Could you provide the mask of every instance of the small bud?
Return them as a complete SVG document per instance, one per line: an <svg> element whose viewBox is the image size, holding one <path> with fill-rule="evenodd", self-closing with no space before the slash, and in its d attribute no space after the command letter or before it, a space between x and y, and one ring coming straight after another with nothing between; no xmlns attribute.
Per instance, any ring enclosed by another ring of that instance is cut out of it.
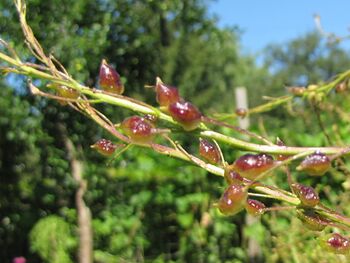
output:
<svg viewBox="0 0 350 263"><path fill-rule="evenodd" d="M344 81L340 83L335 87L335 91L338 93L341 93L345 91L348 87L348 85L346 81Z"/></svg>
<svg viewBox="0 0 350 263"><path fill-rule="evenodd" d="M155 127L151 122L146 119L142 117L137 116L133 116L126 119L122 122L120 126L121 128L128 137L134 142L143 144L145 143L149 143L153 140L155 133Z"/></svg>
<svg viewBox="0 0 350 263"><path fill-rule="evenodd" d="M247 110L243 108L237 108L235 112L237 116L239 116L243 118L247 115Z"/></svg>
<svg viewBox="0 0 350 263"><path fill-rule="evenodd" d="M167 107L171 104L176 102L180 101L180 96L177 88L166 85L162 82L160 78L157 78L156 85L155 90L156 88L156 99L160 106Z"/></svg>
<svg viewBox="0 0 350 263"><path fill-rule="evenodd" d="M171 104L170 103L168 110L173 119L180 123L182 126L186 131L190 131L195 129L199 126L201 122L202 116L201 112L192 104L189 102L176 102Z"/></svg>
<svg viewBox="0 0 350 263"><path fill-rule="evenodd" d="M48 86L55 89L56 91L58 96L69 99L74 99L74 100L78 98L79 97L79 93L75 90L71 88L62 85L54 84L56 83L52 83L48 85ZM58 100L58 102L62 105L67 105L67 101L62 100Z"/></svg>
<svg viewBox="0 0 350 263"><path fill-rule="evenodd" d="M220 152L218 148L215 144L211 143L208 141L204 139L200 138L199 149L199 154L204 158L210 163L213 164L217 164L221 161L221 157Z"/></svg>
<svg viewBox="0 0 350 263"><path fill-rule="evenodd" d="M120 77L118 73L114 68L107 64L106 60L102 60L102 62L100 67L99 78L99 82L100 88L104 90L105 91L116 94L122 94L124 91L124 86L121 81Z"/></svg>
<svg viewBox="0 0 350 263"><path fill-rule="evenodd" d="M143 116L145 117L144 118L151 122L152 123L156 123L158 119L157 116L151 114L147 114Z"/></svg>
<svg viewBox="0 0 350 263"><path fill-rule="evenodd" d="M265 211L265 207L266 207L263 203L257 200L252 199L248 199L245 206L246 210L249 214L254 216L258 216L262 215Z"/></svg>
<svg viewBox="0 0 350 263"><path fill-rule="evenodd" d="M248 195L246 190L243 186L234 184L231 184L225 191L221 197L218 203L218 207L221 213L225 215L233 215L239 212L244 209L245 203Z"/></svg>
<svg viewBox="0 0 350 263"><path fill-rule="evenodd" d="M250 182L252 181L245 178L243 178L240 174L233 170L228 167L224 169L226 170L225 171L224 176L226 181L229 185L234 184L238 184L240 185L252 183Z"/></svg>
<svg viewBox="0 0 350 263"><path fill-rule="evenodd" d="M331 162L329 158L329 157L322 153L318 151L306 157L296 169L299 171L303 171L309 174L310 175L316 176L320 176L327 172L330 168L331 166Z"/></svg>
<svg viewBox="0 0 350 263"><path fill-rule="evenodd" d="M242 156L235 161L233 165L238 173L244 177L253 180L257 177L262 173L269 169L274 165L274 161L272 157L272 156L269 155L264 153L259 153L261 154L247 154Z"/></svg>
<svg viewBox="0 0 350 263"><path fill-rule="evenodd" d="M350 250L350 243L349 239L337 233L334 233L321 238L321 246L328 251L337 254L342 254L344 255L349 254Z"/></svg>
<svg viewBox="0 0 350 263"><path fill-rule="evenodd" d="M329 222L322 218L312 210L306 209L297 209L297 216L302 222L304 226L310 230L317 231L321 231L325 228L328 223Z"/></svg>
<svg viewBox="0 0 350 263"><path fill-rule="evenodd" d="M91 149L92 148L96 150L101 154L107 156L111 156L115 151L117 147L117 145L113 144L110 140L104 139L99 139L95 144L91 145Z"/></svg>
<svg viewBox="0 0 350 263"><path fill-rule="evenodd" d="M316 206L319 202L319 197L315 190L311 187L303 185L298 183L295 183L291 185L291 186L293 190L303 205L308 207L312 207Z"/></svg>
<svg viewBox="0 0 350 263"><path fill-rule="evenodd" d="M286 160L289 156L280 154L279 153L276 157L276 158L278 161L282 161ZM276 142L277 145L281 147L285 147L285 145L283 141L281 139L277 137Z"/></svg>
<svg viewBox="0 0 350 263"><path fill-rule="evenodd" d="M294 86L296 87L288 87L288 91L294 95L297 96L302 96L304 93L306 89L304 88L306 87L300 87Z"/></svg>

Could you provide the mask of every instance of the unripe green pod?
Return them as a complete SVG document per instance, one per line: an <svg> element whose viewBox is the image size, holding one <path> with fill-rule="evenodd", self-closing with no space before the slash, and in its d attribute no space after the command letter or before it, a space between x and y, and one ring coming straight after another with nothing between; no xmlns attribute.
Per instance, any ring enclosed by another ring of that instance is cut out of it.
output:
<svg viewBox="0 0 350 263"><path fill-rule="evenodd" d="M322 231L326 226L328 222L324 219L322 218L318 215L312 210L306 209L298 209L296 210L297 214L297 217L302 221L304 226L310 230L317 231Z"/></svg>

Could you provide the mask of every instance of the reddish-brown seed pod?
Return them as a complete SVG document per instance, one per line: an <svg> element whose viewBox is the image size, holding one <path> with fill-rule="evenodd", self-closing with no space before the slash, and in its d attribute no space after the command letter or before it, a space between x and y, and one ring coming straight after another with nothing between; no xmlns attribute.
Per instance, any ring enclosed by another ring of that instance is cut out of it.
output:
<svg viewBox="0 0 350 263"><path fill-rule="evenodd" d="M243 108L237 108L235 111L236 115L241 117L244 118L247 114L247 110Z"/></svg>
<svg viewBox="0 0 350 263"><path fill-rule="evenodd" d="M257 200L252 199L248 199L245 206L246 211L251 215L256 216L258 216L262 215L265 211L266 206L261 202Z"/></svg>
<svg viewBox="0 0 350 263"><path fill-rule="evenodd" d="M324 219L322 218L312 210L306 209L297 209L296 212L297 212L297 216L302 222L304 226L310 230L317 231L322 231L326 226L328 222Z"/></svg>
<svg viewBox="0 0 350 263"><path fill-rule="evenodd" d="M91 145L91 148L95 149L97 151L101 154L105 155L106 156L111 156L115 151L117 147L117 145L113 144L110 140L104 139L99 139L95 144Z"/></svg>
<svg viewBox="0 0 350 263"><path fill-rule="evenodd" d="M164 84L160 79L161 78L157 78L155 90L156 90L156 99L160 106L167 107L171 104L177 102L181 99L177 88L175 87L169 86Z"/></svg>
<svg viewBox="0 0 350 263"><path fill-rule="evenodd" d="M214 164L218 164L221 160L220 150L218 149L217 145L214 144L205 139L200 138L199 149L199 154L210 163Z"/></svg>
<svg viewBox="0 0 350 263"><path fill-rule="evenodd" d="M225 191L221 197L218 203L218 207L221 213L225 215L233 215L239 212L244 209L245 204L248 195L245 187L235 184L231 184Z"/></svg>
<svg viewBox="0 0 350 263"><path fill-rule="evenodd" d="M189 102L176 102L171 104L170 104L168 108L169 112L173 119L180 123L185 130L189 131L193 130L197 128L201 122L202 116L201 112L195 106Z"/></svg>
<svg viewBox="0 0 350 263"><path fill-rule="evenodd" d="M274 162L273 157L264 153L260 153L258 154L247 154L242 156L235 161L233 165L236 171L242 176L247 178L251 180L253 180L262 173L269 169L274 165Z"/></svg>
<svg viewBox="0 0 350 263"><path fill-rule="evenodd" d="M133 142L140 143L148 143L152 142L153 139L155 134L155 127L151 122L144 118L139 116L133 116L126 119L122 122L120 126L121 128L124 132Z"/></svg>
<svg viewBox="0 0 350 263"><path fill-rule="evenodd" d="M320 176L327 172L330 168L331 166L331 162L328 156L318 151L306 157L296 169L299 171L303 171L309 174L310 175L316 176Z"/></svg>
<svg viewBox="0 0 350 263"><path fill-rule="evenodd" d="M121 95L124 91L124 86L117 71L114 68L107 64L106 60L102 60L101 67L100 65L99 80L99 84L101 89L108 92Z"/></svg>
<svg viewBox="0 0 350 263"><path fill-rule="evenodd" d="M319 197L315 190L312 187L303 185L299 183L293 183L291 186L294 192L297 196L303 205L308 207L312 207L316 206L319 202Z"/></svg>
<svg viewBox="0 0 350 263"><path fill-rule="evenodd" d="M321 246L328 251L337 254L342 254L344 255L349 254L350 250L350 243L349 239L337 233L332 233L334 234L326 235L327 236L321 238Z"/></svg>

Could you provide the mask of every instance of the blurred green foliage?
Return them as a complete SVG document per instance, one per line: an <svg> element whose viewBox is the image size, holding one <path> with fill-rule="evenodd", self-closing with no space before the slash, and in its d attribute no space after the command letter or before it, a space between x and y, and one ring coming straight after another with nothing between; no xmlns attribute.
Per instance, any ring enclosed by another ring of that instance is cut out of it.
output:
<svg viewBox="0 0 350 263"><path fill-rule="evenodd" d="M74 200L75 183L72 177L63 142L62 126L66 129L69 137L83 154L79 157L84 163L84 177L88 182L88 190L85 199L92 212L94 240L94 257L96 262L248 262L247 239L252 238L258 242L265 262L329 262L335 258L318 249L313 233L306 231L291 213L274 213L263 216L261 221L245 228L244 213L233 217L222 217L213 206L225 187L224 180L184 162L157 155L150 150L135 148L128 151L107 167L106 160L89 148L98 138L108 136L93 123L77 113L52 101L32 97L27 93L23 79L10 75L0 86L0 261L9 263L15 255L25 255L29 262L53 262L52 251L59 253L70 262L76 260L74 239L77 219ZM323 81L350 67L350 58L347 52L334 45L328 44L315 33L310 33L282 46L267 47L262 67L256 66L254 57L240 53L239 29L219 29L214 18L208 15L205 1L198 0L182 1L123 0L113 1L51 1L29 0L28 5L28 22L45 49L55 55L75 78L91 86L96 85L100 61L105 58L117 68L126 83L126 94L151 103L155 102L153 91L144 88L144 84L153 84L157 75L167 83L179 86L181 94L196 104L207 114L218 112L234 112L234 86L247 86L250 106L262 103L262 95L278 96L286 93L285 85L303 85ZM332 92L324 103L317 105L296 98L291 104L252 118L252 129L273 139L278 136L288 144L301 146L349 144L348 92L341 96ZM350 200L344 192L350 188L350 181L344 177L344 173L335 168L324 178L311 179L302 174L293 174L297 180L316 187L326 204L344 209L345 214L350 214L347 204ZM19 53L29 61L36 61L26 50L13 4L10 0L0 1L0 36L11 42ZM131 113L126 110L100 105L101 109L116 123ZM287 188L285 176L281 173L270 179L270 183ZM241 152L222 146L228 162L232 162ZM327 140L318 122L315 107L321 111L320 116L332 141ZM54 246L46 240L52 231L54 240L67 240L67 246ZM196 153L198 143L186 138L185 148Z"/></svg>

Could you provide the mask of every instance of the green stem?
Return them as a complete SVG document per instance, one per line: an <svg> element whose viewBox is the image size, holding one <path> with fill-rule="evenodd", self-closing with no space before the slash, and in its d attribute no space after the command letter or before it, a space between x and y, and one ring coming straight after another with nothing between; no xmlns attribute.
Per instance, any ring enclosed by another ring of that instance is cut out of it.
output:
<svg viewBox="0 0 350 263"><path fill-rule="evenodd" d="M204 131L200 132L200 136L213 139L224 143L233 146L238 149L248 151L269 153L270 154L274 154L293 155L302 153L306 151L310 152L319 151L325 154L334 154L342 152L347 153L346 149L349 147L297 147L281 146L261 145L243 141L235 138L231 137L212 131L208 131Z"/></svg>

